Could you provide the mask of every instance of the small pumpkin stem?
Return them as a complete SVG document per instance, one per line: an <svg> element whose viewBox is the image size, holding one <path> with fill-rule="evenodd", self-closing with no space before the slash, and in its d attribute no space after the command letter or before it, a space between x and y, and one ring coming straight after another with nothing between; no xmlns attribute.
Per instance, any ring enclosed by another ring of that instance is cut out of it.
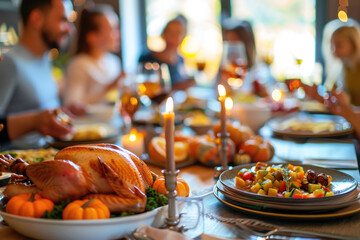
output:
<svg viewBox="0 0 360 240"><path fill-rule="evenodd" d="M85 208L86 208L96 199L94 198L92 199L91 199L85 203L80 207Z"/></svg>
<svg viewBox="0 0 360 240"><path fill-rule="evenodd" d="M37 192L32 192L32 193L28 201L33 202L35 201L35 194L36 196Z"/></svg>

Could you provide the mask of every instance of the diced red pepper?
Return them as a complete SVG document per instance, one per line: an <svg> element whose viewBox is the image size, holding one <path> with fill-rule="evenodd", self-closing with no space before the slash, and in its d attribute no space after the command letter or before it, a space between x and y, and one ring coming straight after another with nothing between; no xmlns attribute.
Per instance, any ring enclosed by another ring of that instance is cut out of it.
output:
<svg viewBox="0 0 360 240"><path fill-rule="evenodd" d="M331 192L327 187L323 187L323 190L327 192Z"/></svg>
<svg viewBox="0 0 360 240"><path fill-rule="evenodd" d="M280 194L281 193L285 191L286 189L286 184L283 180L281 183L280 181L279 190Z"/></svg>
<svg viewBox="0 0 360 240"><path fill-rule="evenodd" d="M252 173L247 171L247 172L244 173L242 177L244 180L251 180L253 177Z"/></svg>
<svg viewBox="0 0 360 240"><path fill-rule="evenodd" d="M301 194L293 194L292 198L303 198L303 195Z"/></svg>

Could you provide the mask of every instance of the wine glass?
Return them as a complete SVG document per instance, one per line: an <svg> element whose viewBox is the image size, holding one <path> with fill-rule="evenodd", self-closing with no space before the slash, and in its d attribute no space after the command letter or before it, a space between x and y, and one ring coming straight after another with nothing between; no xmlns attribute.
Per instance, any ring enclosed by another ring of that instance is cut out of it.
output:
<svg viewBox="0 0 360 240"><path fill-rule="evenodd" d="M139 110L140 106L140 101L139 96L134 86L128 81L124 81L124 85L121 88L120 92L120 96L117 106L118 104L118 109L120 113L124 120L125 126L126 127L131 127L135 113Z"/></svg>
<svg viewBox="0 0 360 240"><path fill-rule="evenodd" d="M149 106L151 103L151 99L152 99L156 97L161 93L162 89L160 70L160 64L156 63L147 62L143 64L139 64L137 73L136 77L136 81L137 91L140 96L141 100L144 104L145 106Z"/></svg>
<svg viewBox="0 0 360 240"><path fill-rule="evenodd" d="M243 84L245 76L247 72L248 64L245 47L242 42L224 42L223 56L221 65L220 72L222 79L232 90L236 90L240 88Z"/></svg>
<svg viewBox="0 0 360 240"><path fill-rule="evenodd" d="M166 85L163 86L162 81L161 71L160 67L163 68L159 63L155 62L147 62L143 64L139 64L137 73L136 78L136 84L137 92L143 105L150 109L150 111L154 112L154 121L160 121L159 105L166 97L165 89Z"/></svg>

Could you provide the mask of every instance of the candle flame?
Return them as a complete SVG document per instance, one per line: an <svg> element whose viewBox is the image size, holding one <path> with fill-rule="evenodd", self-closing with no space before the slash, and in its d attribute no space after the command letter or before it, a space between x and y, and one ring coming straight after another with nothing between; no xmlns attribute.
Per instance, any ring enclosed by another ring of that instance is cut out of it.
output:
<svg viewBox="0 0 360 240"><path fill-rule="evenodd" d="M137 131L134 127L130 132L129 135L129 139L132 143L133 142L138 138L136 137L138 132Z"/></svg>
<svg viewBox="0 0 360 240"><path fill-rule="evenodd" d="M173 112L174 106L173 98L171 97L169 97L166 102L166 107L165 109L167 113Z"/></svg>
<svg viewBox="0 0 360 240"><path fill-rule="evenodd" d="M136 141L136 135L135 134L131 134L129 137L129 140L132 142Z"/></svg>
<svg viewBox="0 0 360 240"><path fill-rule="evenodd" d="M226 96L226 92L225 87L221 84L219 84L218 87L218 92L220 97L222 97Z"/></svg>
<svg viewBox="0 0 360 240"><path fill-rule="evenodd" d="M225 100L225 106L226 110L231 110L233 107L233 100L229 97L228 96Z"/></svg>
<svg viewBox="0 0 360 240"><path fill-rule="evenodd" d="M346 12L342 10L338 12L338 18L343 22L347 22L348 21L348 17Z"/></svg>
<svg viewBox="0 0 360 240"><path fill-rule="evenodd" d="M275 89L274 91L273 89L272 96L273 100L277 102L280 102L283 97L283 92L281 90L277 89Z"/></svg>

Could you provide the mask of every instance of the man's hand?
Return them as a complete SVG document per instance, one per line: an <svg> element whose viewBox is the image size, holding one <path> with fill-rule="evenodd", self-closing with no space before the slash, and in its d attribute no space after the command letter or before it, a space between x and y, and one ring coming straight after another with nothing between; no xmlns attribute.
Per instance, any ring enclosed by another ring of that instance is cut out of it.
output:
<svg viewBox="0 0 360 240"><path fill-rule="evenodd" d="M40 133L43 135L47 135L60 139L64 139L68 134L73 133L75 132L74 128L68 123L70 122L64 122L60 117L59 119L59 114L66 114L60 110L58 111L48 110L47 110L40 112L36 117L36 124L35 129Z"/></svg>

